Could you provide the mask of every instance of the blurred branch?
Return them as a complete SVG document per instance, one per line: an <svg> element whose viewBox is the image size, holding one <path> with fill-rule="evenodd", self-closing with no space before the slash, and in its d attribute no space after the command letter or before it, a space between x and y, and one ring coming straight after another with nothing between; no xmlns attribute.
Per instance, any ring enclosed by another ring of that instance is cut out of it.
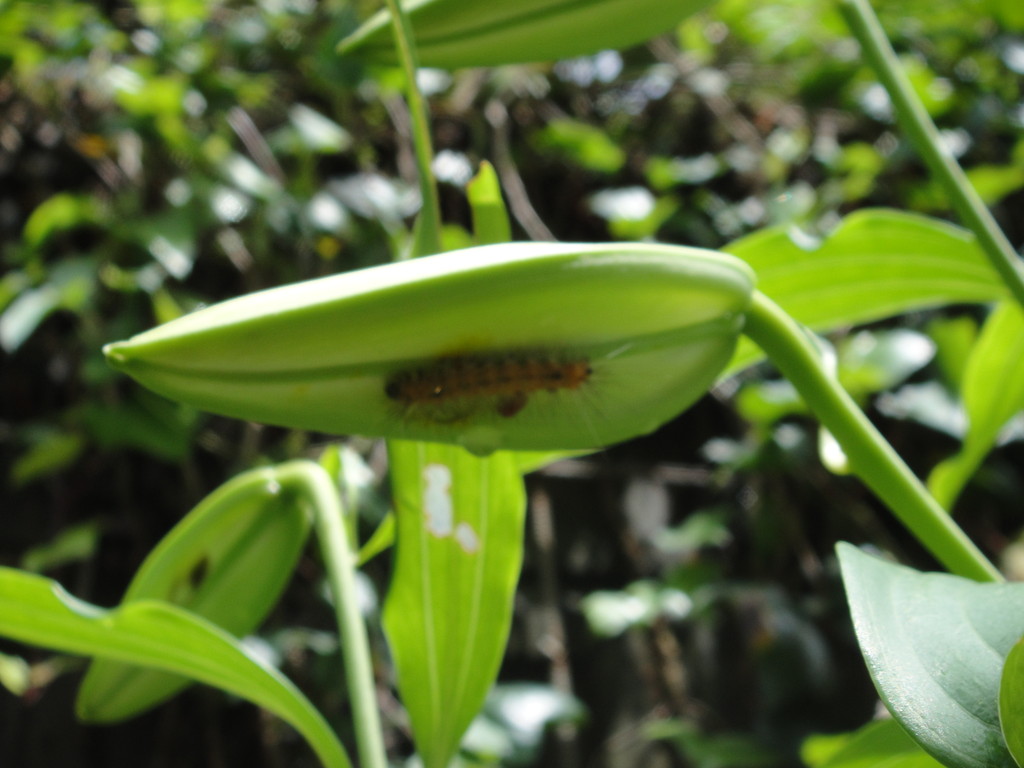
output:
<svg viewBox="0 0 1024 768"><path fill-rule="evenodd" d="M538 611L543 634L541 650L551 663L550 678L553 687L563 693L573 696L573 681L567 646L567 634L559 606L560 589L557 574L558 560L550 499L542 488L531 495L531 532L537 555L539 581L540 603ZM564 768L573 768L581 763L577 748L578 729L573 723L562 723L555 728L558 746L558 764Z"/></svg>
<svg viewBox="0 0 1024 768"><path fill-rule="evenodd" d="M764 152L764 141L756 126L740 113L733 102L725 94L709 93L704 89L695 87L691 80L700 67L695 61L681 53L667 38L659 37L649 42L649 48L658 60L673 66L681 78L704 103L732 136L739 142L755 150L760 154Z"/></svg>
<svg viewBox="0 0 1024 768"><path fill-rule="evenodd" d="M510 146L509 114L504 104L499 99L493 99L485 106L485 116L494 130L494 163L500 177L503 189L508 199L509 208L530 239L536 241L557 241L556 237L544 223L530 202L525 186L512 157Z"/></svg>
<svg viewBox="0 0 1024 768"><path fill-rule="evenodd" d="M232 129L240 139L255 163L266 173L282 185L286 184L286 177L284 172L262 134L247 112L238 106L230 107L227 116L227 120Z"/></svg>

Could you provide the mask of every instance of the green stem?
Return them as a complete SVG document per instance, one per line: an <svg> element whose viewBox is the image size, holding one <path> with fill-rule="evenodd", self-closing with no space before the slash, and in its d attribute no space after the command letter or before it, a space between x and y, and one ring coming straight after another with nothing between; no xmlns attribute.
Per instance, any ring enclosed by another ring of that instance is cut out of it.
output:
<svg viewBox="0 0 1024 768"><path fill-rule="evenodd" d="M973 231L989 260L1018 302L1024 308L1024 269L1013 247L1003 233L956 161L944 147L938 131L909 82L868 0L838 0L838 7L851 30L857 38L865 56L888 92L901 125L927 164L931 172L943 187L961 221Z"/></svg>
<svg viewBox="0 0 1024 768"><path fill-rule="evenodd" d="M414 251L415 256L434 254L441 251L441 223L439 198L432 171L433 153L430 130L430 124L425 102L418 88L416 76L419 65L412 29L407 16L398 0L386 0L392 19L396 47L407 81L407 98L411 118L414 150L416 158L422 204L420 215L417 222Z"/></svg>
<svg viewBox="0 0 1024 768"><path fill-rule="evenodd" d="M953 573L980 581L1000 581L1003 577L930 495L900 457L879 433L834 377L828 373L808 335L788 314L762 293L756 291L747 317L745 332L795 386L809 407L842 446L853 470L930 552Z"/></svg>
<svg viewBox="0 0 1024 768"><path fill-rule="evenodd" d="M383 743L372 662L365 625L359 610L359 599L355 577L357 561L354 545L347 533L341 499L329 475L317 464L306 461L296 461L282 466L279 476L282 486L294 482L309 495L314 512L314 523L326 567L328 581L334 601L346 677L353 714L361 768L387 768L386 752Z"/></svg>

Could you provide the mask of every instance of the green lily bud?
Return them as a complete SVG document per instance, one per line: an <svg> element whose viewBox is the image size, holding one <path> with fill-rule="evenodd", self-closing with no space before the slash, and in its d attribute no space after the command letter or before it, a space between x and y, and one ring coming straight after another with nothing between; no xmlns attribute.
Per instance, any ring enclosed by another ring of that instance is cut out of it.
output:
<svg viewBox="0 0 1024 768"><path fill-rule="evenodd" d="M527 62L550 61L595 53L602 50L623 48L638 44L670 29L688 16L709 6L712 0L519 0L503 3L492 0L404 0L403 5L413 28L421 65L448 69ZM357 52L368 59L385 63L396 63L390 16L385 8L372 17L340 45L341 52Z"/></svg>
<svg viewBox="0 0 1024 768"><path fill-rule="evenodd" d="M299 461L245 472L224 484L200 502L152 551L136 573L124 597L123 603L154 599L175 604L213 622L231 634L241 636L253 630L269 612L291 576L306 541L311 522L310 503L302 481L318 467L310 462ZM193 682L185 677L96 657L91 664L80 689L76 705L79 718L93 722L116 722L139 714L169 698Z"/></svg>
<svg viewBox="0 0 1024 768"><path fill-rule="evenodd" d="M479 454L501 449L568 449L597 447L651 431L680 412L707 390L730 359L753 288L753 275L743 261L715 252L672 245L506 243L467 249L285 286L226 301L105 348L108 362L160 394L218 413L267 423L326 432L457 443Z"/></svg>

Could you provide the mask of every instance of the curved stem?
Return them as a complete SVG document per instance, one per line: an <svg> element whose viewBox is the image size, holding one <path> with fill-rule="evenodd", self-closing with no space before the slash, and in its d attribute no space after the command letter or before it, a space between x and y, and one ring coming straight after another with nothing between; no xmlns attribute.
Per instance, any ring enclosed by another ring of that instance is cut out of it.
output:
<svg viewBox="0 0 1024 768"><path fill-rule="evenodd" d="M812 411L841 445L849 460L851 468L928 550L953 573L980 581L1000 581L1003 577L930 495L922 484L835 379L825 369L815 348L803 329L777 305L762 293L755 291L744 332L761 347L775 365L794 385Z"/></svg>
<svg viewBox="0 0 1024 768"><path fill-rule="evenodd" d="M433 153L430 132L430 125L425 103L418 87L416 77L419 64L411 26L407 16L398 0L386 0L392 19L396 47L407 81L407 99L411 118L414 150L417 166L422 205L415 232L414 257L441 252L440 234L441 230L440 206L438 194L432 171Z"/></svg>
<svg viewBox="0 0 1024 768"><path fill-rule="evenodd" d="M295 461L281 466L278 477L283 487L294 483L309 496L314 514L314 523L326 567L328 581L334 601L339 631L339 639L353 714L361 768L388 768L383 742L372 663L365 625L359 610L359 600L355 578L357 556L344 523L344 512L339 495L329 475L317 464L307 461Z"/></svg>
<svg viewBox="0 0 1024 768"><path fill-rule="evenodd" d="M860 44L864 54L889 94L899 121L934 176L943 187L961 221L973 231L990 262L1020 304L1024 308L1024 268L1017 254L957 162L944 147L937 129L901 68L900 64L868 0L838 0L838 8Z"/></svg>

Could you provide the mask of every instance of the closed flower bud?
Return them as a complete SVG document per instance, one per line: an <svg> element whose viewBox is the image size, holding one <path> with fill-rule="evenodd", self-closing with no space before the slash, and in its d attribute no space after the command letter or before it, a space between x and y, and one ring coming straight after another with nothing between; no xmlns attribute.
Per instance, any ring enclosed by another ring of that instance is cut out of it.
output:
<svg viewBox="0 0 1024 768"><path fill-rule="evenodd" d="M651 431L686 408L709 387L730 359L753 288L753 275L742 261L716 252L666 245L508 243L461 250L271 289L214 305L104 349L111 364L160 394L209 411L265 423L327 432L457 443L479 454L499 449L565 449L597 447Z"/></svg>
<svg viewBox="0 0 1024 768"><path fill-rule="evenodd" d="M406 0L403 4L413 28L421 65L448 69L527 62L550 61L636 45L670 29L690 15L710 6L711 0L517 0L503 3L493 0ZM386 9L376 14L340 45L343 52L355 52L369 59L389 63L396 62L390 17Z"/></svg>

